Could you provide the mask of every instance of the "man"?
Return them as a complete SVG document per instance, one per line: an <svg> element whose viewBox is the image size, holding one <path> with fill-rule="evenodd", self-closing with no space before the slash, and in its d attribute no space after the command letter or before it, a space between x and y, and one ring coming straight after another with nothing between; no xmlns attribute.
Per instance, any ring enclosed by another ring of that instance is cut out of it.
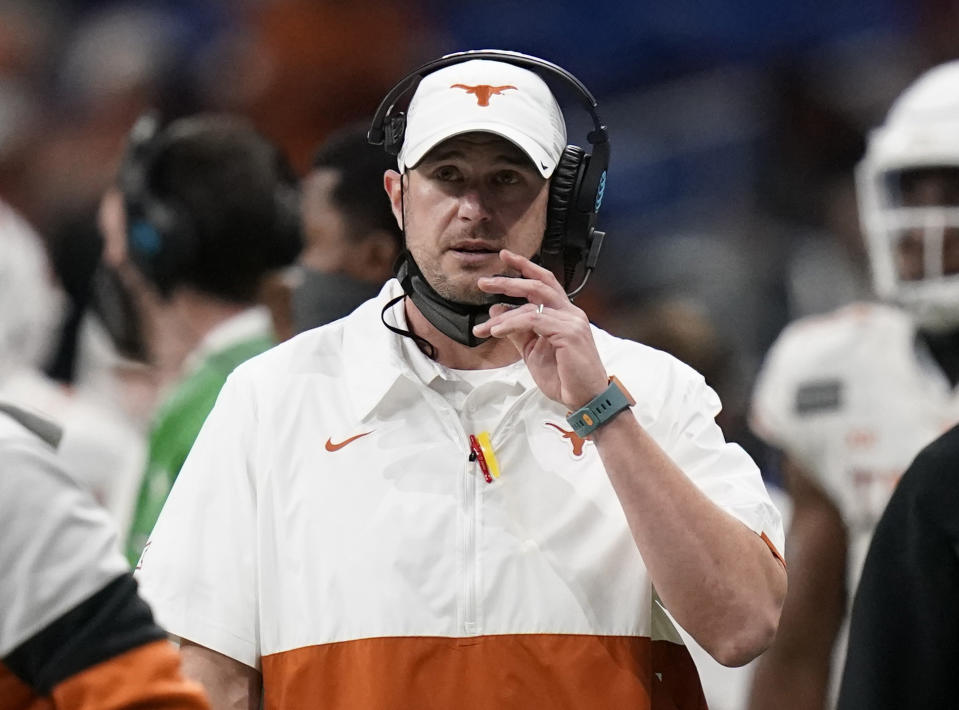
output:
<svg viewBox="0 0 959 710"><path fill-rule="evenodd" d="M236 365L272 346L275 342L268 311L256 301L263 275L293 261L300 247L294 179L276 148L246 123L234 117L214 115L188 117L161 128L153 115L146 115L135 125L120 174L119 187L107 193L101 207L101 222L106 239L105 258L120 270L137 298L146 321L149 346L156 364L172 381L152 420L148 458L127 545L128 560L134 565L177 474L226 377Z"/></svg>
<svg viewBox="0 0 959 710"><path fill-rule="evenodd" d="M148 596L168 632L181 638L189 669L215 699L255 708L262 692L267 707L393 708L704 707L696 672L662 605L723 664L743 664L762 651L774 634L786 580L779 554L781 525L751 459L724 439L713 420L720 403L698 374L667 355L595 330L553 273L530 260L575 252L561 270L564 283L595 255L591 222L604 190L605 130L594 111L593 157L566 142L564 119L550 90L535 70L576 82L556 66L512 52L446 56L402 81L384 102L370 133L400 151L384 182L396 220L404 230L408 252L396 279L348 318L304 334L239 367L223 390L157 523L139 573ZM404 119L391 104L421 77ZM584 226L582 233L566 234L564 225Z"/></svg>
<svg viewBox="0 0 959 710"><path fill-rule="evenodd" d="M954 659L959 655L959 508L959 476L955 476L959 455L959 425L926 447L905 472L877 525L868 552L852 610L848 651L838 703L839 708L894 708L898 709L948 707L954 704L959 685Z"/></svg>
<svg viewBox="0 0 959 710"><path fill-rule="evenodd" d="M909 87L892 106L884 124L869 136L867 152L857 171L860 210L877 294L893 305L852 305L827 316L803 319L789 326L770 350L755 389L752 420L757 433L784 452L783 468L794 506L789 542L791 584L777 641L759 662L752 692L753 708L821 708L834 703L835 687L830 687L831 667L842 663L845 645L838 641L847 607L847 595L855 586L873 530L897 481L916 453L959 418L959 254L959 144L955 139L959 125L959 63L952 62L930 70Z"/></svg>
<svg viewBox="0 0 959 710"><path fill-rule="evenodd" d="M0 570L0 710L26 710L40 707L61 710L79 710L153 708L171 710L201 710L209 707L199 687L181 677L177 653L154 623L149 609L136 593L136 584L117 546L116 535L106 511L68 473L53 451L62 433L55 425L21 408L0 401Z"/></svg>
<svg viewBox="0 0 959 710"><path fill-rule="evenodd" d="M370 145L366 136L366 125L344 129L330 137L317 151L311 171L302 182L301 214L303 223L304 241L292 296L292 314L294 331L301 332L347 315L363 302L375 296L385 281L391 277L393 266L403 247L402 237L386 200L374 199L381 187L383 173L392 165L390 156Z"/></svg>

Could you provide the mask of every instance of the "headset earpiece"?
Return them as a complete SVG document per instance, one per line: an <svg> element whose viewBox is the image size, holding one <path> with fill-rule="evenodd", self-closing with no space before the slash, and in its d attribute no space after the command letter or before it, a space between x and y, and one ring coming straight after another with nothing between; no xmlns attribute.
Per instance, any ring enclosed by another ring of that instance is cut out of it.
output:
<svg viewBox="0 0 959 710"><path fill-rule="evenodd" d="M405 133L406 121L405 113L398 112L389 116L385 129L383 141L384 149L389 155L397 156L401 149Z"/></svg>
<svg viewBox="0 0 959 710"><path fill-rule="evenodd" d="M570 238L570 210L574 203L581 180L586 159L585 151L581 147L569 145L564 149L551 178L547 207L547 222L541 252L542 263L551 270L561 271L566 278L564 265L567 257L567 248Z"/></svg>
<svg viewBox="0 0 959 710"><path fill-rule="evenodd" d="M126 151L120 168L119 183L123 194L127 225L127 243L130 259L157 289L164 295L169 294L178 276L194 259L195 251L193 227L186 215L171 202L157 197L151 186L154 163L167 141L155 111L141 116L135 123L128 137Z"/></svg>

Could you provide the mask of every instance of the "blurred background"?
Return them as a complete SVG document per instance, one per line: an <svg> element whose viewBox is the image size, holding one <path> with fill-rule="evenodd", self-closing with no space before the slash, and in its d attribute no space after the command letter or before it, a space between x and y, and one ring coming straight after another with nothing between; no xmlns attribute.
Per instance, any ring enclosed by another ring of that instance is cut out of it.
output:
<svg viewBox="0 0 959 710"><path fill-rule="evenodd" d="M89 273L98 262L97 202L116 172L126 134L137 115L152 105L167 119L209 108L242 113L284 148L300 175L307 171L314 148L338 126L368 117L389 87L410 69L443 53L471 48L509 48L547 58L570 70L592 90L610 130L614 157L601 222L609 234L596 276L582 298L598 324L674 351L701 369L725 398L728 419L736 421L763 353L787 320L868 295L851 172L862 151L864 132L878 121L896 93L923 68L958 55L959 6L946 0L837 0L796 3L738 0L653 2L528 0L524 3L421 0L169 0L162 2L110 2L102 0L0 0L0 197L36 228L50 249L53 265L74 311L89 307ZM589 117L559 85L574 143L584 143ZM60 346L45 365L53 376L67 383L76 376L74 358Z"/></svg>

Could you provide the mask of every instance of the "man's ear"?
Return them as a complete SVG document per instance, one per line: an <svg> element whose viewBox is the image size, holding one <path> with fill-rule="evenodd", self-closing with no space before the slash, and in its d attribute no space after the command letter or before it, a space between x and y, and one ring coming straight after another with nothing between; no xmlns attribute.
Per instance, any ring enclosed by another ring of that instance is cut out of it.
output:
<svg viewBox="0 0 959 710"><path fill-rule="evenodd" d="M400 229L404 230L404 223L402 211L402 182L403 176L398 172L394 170L387 170L384 174L384 188L390 200L393 214Z"/></svg>

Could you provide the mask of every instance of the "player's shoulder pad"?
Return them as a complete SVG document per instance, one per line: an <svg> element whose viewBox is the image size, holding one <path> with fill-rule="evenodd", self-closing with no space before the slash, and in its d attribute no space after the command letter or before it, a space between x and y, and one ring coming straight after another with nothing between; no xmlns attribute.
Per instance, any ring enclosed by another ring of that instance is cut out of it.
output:
<svg viewBox="0 0 959 710"><path fill-rule="evenodd" d="M847 357L853 348L871 342L888 344L897 334L911 332L911 326L908 316L901 311L892 307L876 303L856 302L826 314L809 316L794 321L785 327L769 351L778 359L812 368L831 364L838 358Z"/></svg>

